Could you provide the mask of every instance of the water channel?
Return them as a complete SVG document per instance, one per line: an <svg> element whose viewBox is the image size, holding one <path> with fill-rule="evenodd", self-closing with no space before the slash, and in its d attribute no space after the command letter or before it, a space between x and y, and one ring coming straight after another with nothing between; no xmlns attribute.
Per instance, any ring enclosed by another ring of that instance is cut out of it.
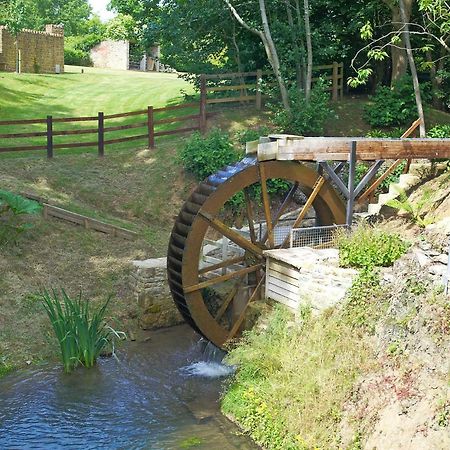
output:
<svg viewBox="0 0 450 450"><path fill-rule="evenodd" d="M229 371L227 367L210 361L204 351L204 345L199 345L199 338L187 325L151 332L145 342L130 342L117 351L118 360L111 358L101 359L96 368L88 370L80 369L71 374L64 374L60 366L50 366L14 373L0 379L0 449L100 449L174 449L187 448L219 450L257 448L247 437L240 435L238 429L219 413L219 399L225 375Z"/></svg>

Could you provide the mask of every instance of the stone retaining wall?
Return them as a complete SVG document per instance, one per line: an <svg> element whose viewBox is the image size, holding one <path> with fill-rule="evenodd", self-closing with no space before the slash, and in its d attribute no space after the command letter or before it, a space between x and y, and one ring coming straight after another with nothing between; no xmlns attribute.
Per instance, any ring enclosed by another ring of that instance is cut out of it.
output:
<svg viewBox="0 0 450 450"><path fill-rule="evenodd" d="M157 258L141 261L132 261L135 268L131 276L131 282L135 297L138 304L139 314L139 326L143 329L148 330L175 325L184 322L176 307L171 295L167 280L166 264L167 266L166 258Z"/></svg>

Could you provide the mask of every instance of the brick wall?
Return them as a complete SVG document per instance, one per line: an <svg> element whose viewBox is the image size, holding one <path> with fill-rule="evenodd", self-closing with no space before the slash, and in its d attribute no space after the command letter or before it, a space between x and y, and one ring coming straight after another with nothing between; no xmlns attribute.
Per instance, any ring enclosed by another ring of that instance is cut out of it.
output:
<svg viewBox="0 0 450 450"><path fill-rule="evenodd" d="M62 27L55 25L46 25L46 31L23 30L18 37L18 47L21 52L21 68L22 72L55 73L55 66L59 64L61 73L64 71L64 32ZM15 71L16 63L15 37L4 27L0 25L0 70L7 71Z"/></svg>
<svg viewBox="0 0 450 450"><path fill-rule="evenodd" d="M124 40L119 41L105 40L100 43L91 49L90 55L94 67L101 68L105 68L123 70L128 70L129 66L129 42Z"/></svg>

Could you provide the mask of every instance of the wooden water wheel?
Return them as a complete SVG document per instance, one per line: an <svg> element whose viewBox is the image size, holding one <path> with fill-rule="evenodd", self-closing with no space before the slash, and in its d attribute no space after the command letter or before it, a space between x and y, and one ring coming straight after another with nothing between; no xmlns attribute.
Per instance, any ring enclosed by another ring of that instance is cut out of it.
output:
<svg viewBox="0 0 450 450"><path fill-rule="evenodd" d="M301 226L310 208L314 208L317 225L342 224L345 220L345 208L342 200L329 183L310 166L296 161L272 161L260 162L254 157L248 157L210 176L200 184L183 206L176 220L170 239L168 251L168 276L170 288L175 302L184 319L198 332L219 347L240 333L248 304L260 298L265 277L263 250L287 246L290 228ZM245 201L242 229L233 227L224 207L229 200L239 198ZM227 256L205 258L205 248L215 248L211 243L224 242L224 238L231 243ZM275 192L276 199L271 198L270 180L284 180L285 189L282 194ZM280 226L282 219L289 211L294 218L286 225ZM295 202L301 191L308 201L302 206Z"/></svg>

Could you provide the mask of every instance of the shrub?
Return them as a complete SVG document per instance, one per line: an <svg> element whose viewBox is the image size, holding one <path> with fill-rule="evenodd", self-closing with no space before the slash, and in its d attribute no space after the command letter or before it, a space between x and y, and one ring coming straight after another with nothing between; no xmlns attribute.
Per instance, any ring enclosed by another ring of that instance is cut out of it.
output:
<svg viewBox="0 0 450 450"><path fill-rule="evenodd" d="M70 48L64 48L64 63L69 65L88 66L92 66L92 62L89 53L85 51L80 49Z"/></svg>
<svg viewBox="0 0 450 450"><path fill-rule="evenodd" d="M17 195L5 190L0 190L0 246L12 242L16 242L19 235L28 229L32 227L32 224L24 221L22 216L38 214L41 211L42 207L38 202L28 199L20 195Z"/></svg>
<svg viewBox="0 0 450 450"><path fill-rule="evenodd" d="M433 127L428 131L427 136L427 137L434 138L442 138L440 139L446 138L450 138L450 125L444 124L442 125L437 125Z"/></svg>
<svg viewBox="0 0 450 450"><path fill-rule="evenodd" d="M117 332L105 323L105 317L110 298L98 309L92 310L91 301L82 300L81 293L77 299L70 298L65 291L61 289L62 301L57 291L53 290L52 295L45 291L42 295L42 301L60 346L61 356L65 372L70 372L80 364L86 367L91 367L95 364L98 357L106 346L110 345L114 348L114 340L125 335L121 332Z"/></svg>
<svg viewBox="0 0 450 450"><path fill-rule="evenodd" d="M412 81L410 76L405 76L397 82L393 88L380 85L377 89L374 96L371 97L372 102L365 107L364 119L372 126L377 127L387 127L407 124L416 119L418 114L415 99ZM422 100L425 104L430 99L429 90L429 83L422 83L421 88Z"/></svg>
<svg viewBox="0 0 450 450"><path fill-rule="evenodd" d="M213 129L206 137L197 132L191 135L184 146L180 151L179 156L185 169L196 177L200 182L208 176L216 172L226 166L239 160L242 156L239 152L235 150L228 134L218 129Z"/></svg>
<svg viewBox="0 0 450 450"><path fill-rule="evenodd" d="M390 266L405 252L408 246L397 234L390 234L369 226L361 225L353 233L339 232L337 238L340 261L340 265L344 267L365 268L369 268L377 266L381 266L385 267Z"/></svg>
<svg viewBox="0 0 450 450"><path fill-rule="evenodd" d="M291 106L291 114L288 114L285 109L278 105L273 108L274 112L273 119L274 124L284 132L299 135L315 135L322 134L325 122L332 114L330 107L330 93L326 90L327 84L324 80L320 80L312 86L310 101L307 102L303 91L296 88L298 87L292 87L289 91Z"/></svg>

